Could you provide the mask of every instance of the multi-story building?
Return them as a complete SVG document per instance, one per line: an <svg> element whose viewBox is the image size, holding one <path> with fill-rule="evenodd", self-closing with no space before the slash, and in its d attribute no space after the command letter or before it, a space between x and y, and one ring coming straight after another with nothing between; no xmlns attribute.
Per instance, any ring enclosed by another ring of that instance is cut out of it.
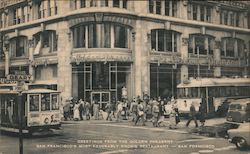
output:
<svg viewBox="0 0 250 154"><path fill-rule="evenodd" d="M33 86L48 85L62 92L62 101L72 97L84 98L88 100L97 99L102 103L113 99L120 100L125 86L129 98L146 93L153 97L160 96L164 97L176 94L176 85L192 77L212 77L235 76L249 76L250 24L250 9L248 1L201 1L139 0L39 0L1 0L0 5L0 16L1 48L0 71L1 77L12 73L16 70L21 70L34 76Z"/></svg>

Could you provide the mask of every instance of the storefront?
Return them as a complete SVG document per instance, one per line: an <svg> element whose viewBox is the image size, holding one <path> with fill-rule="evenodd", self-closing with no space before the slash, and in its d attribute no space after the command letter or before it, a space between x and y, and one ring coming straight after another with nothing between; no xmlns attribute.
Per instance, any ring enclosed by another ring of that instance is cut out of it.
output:
<svg viewBox="0 0 250 154"><path fill-rule="evenodd" d="M72 71L72 75L73 97L78 98L83 98L83 99L91 102L96 101L100 103L101 108L103 108L107 102L114 101L122 100L122 90L126 89L127 91L128 98L132 98L132 71L132 67L131 63L127 62L89 62L87 63L73 64Z"/></svg>
<svg viewBox="0 0 250 154"><path fill-rule="evenodd" d="M162 98L166 98L172 96L176 96L176 87L177 85L180 81L180 67L179 65L171 64L159 64L161 65L155 64L150 64L150 96L152 97L156 97L161 96Z"/></svg>

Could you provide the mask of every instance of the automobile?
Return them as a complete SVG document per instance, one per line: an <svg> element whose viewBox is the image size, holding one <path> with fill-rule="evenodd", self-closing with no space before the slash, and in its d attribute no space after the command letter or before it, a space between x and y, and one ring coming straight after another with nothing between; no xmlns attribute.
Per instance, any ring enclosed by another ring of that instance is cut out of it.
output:
<svg viewBox="0 0 250 154"><path fill-rule="evenodd" d="M232 122L237 123L250 122L250 98L244 98L246 99L241 99L233 100L229 101L231 102L229 106L229 108L228 110L226 120L227 118L227 122Z"/></svg>
<svg viewBox="0 0 250 154"><path fill-rule="evenodd" d="M235 144L238 149L242 150L248 147L249 147L250 143L250 123L242 123L242 125L241 123L237 129L230 129L227 131L228 135L228 141L231 143Z"/></svg>

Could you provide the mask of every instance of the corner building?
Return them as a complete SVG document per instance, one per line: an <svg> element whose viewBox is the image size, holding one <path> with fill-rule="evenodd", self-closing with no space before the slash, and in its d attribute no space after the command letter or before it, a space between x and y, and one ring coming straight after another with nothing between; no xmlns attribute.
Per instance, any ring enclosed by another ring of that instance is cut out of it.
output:
<svg viewBox="0 0 250 154"><path fill-rule="evenodd" d="M131 99L135 96L147 93L152 97L176 95L176 85L193 77L249 76L250 28L250 9L248 1L186 1L152 0L137 1L127 0L10 0L1 0L0 5L0 25L1 39L0 78L17 70L21 70L34 76L33 86L40 87L45 85L62 92L62 102L71 97L83 98L89 101L96 99L102 104L112 100L121 100L122 87L126 87L128 98Z"/></svg>

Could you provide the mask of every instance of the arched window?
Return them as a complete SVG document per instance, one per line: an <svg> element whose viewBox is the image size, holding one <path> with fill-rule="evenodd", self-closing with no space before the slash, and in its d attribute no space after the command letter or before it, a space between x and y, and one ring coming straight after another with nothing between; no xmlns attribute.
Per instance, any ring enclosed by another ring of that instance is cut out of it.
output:
<svg viewBox="0 0 250 154"><path fill-rule="evenodd" d="M214 37L208 35L196 34L190 34L189 37L188 52L194 54L209 55L207 54L213 55L214 41Z"/></svg>
<svg viewBox="0 0 250 154"><path fill-rule="evenodd" d="M244 41L240 39L236 38L226 37L228 38L222 38L221 43L221 54L222 56L231 57L243 57L244 55L244 47L245 49Z"/></svg>
<svg viewBox="0 0 250 154"><path fill-rule="evenodd" d="M42 32L37 33L33 36L35 40L36 47L35 50L39 50L43 48L47 49L49 53L52 52L58 51L57 50L57 40L56 31L51 30L47 30ZM38 52L40 51L36 51L34 52Z"/></svg>
<svg viewBox="0 0 250 154"><path fill-rule="evenodd" d="M179 40L179 34L177 32L163 29L153 29L155 30L151 30L151 49L155 51L175 52L177 52L178 49L177 48Z"/></svg>
<svg viewBox="0 0 250 154"><path fill-rule="evenodd" d="M129 27L122 25L115 24L111 23L92 23L92 24L76 26L72 28L73 36L73 44L74 48L129 48L128 43L130 35L130 31L131 31Z"/></svg>
<svg viewBox="0 0 250 154"><path fill-rule="evenodd" d="M16 37L10 40L10 48L12 55L12 57L25 57L27 54L27 37L25 36L18 36L20 37Z"/></svg>

